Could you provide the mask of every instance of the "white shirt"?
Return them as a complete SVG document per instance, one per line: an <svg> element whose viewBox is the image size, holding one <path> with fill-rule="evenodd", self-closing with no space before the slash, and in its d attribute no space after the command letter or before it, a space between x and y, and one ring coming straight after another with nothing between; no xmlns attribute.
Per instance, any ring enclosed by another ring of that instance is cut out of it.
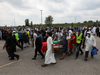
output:
<svg viewBox="0 0 100 75"><path fill-rule="evenodd" d="M94 37L94 36L91 35L90 38L87 36L86 37L85 45L86 45L85 51L91 51L94 45L95 47L96 45L96 41Z"/></svg>

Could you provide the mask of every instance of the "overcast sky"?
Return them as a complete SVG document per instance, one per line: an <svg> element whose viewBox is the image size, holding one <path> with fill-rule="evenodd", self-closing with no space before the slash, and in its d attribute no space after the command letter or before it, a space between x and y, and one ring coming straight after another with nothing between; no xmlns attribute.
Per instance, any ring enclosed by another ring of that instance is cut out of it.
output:
<svg viewBox="0 0 100 75"><path fill-rule="evenodd" d="M76 22L82 22L86 20L89 21L87 20L92 20L94 21L98 19L99 21L100 19L100 0L0 0L0 26L3 25L14 25L14 17L15 19L15 25L25 25L24 20L28 18L31 21L33 21L33 24L38 24L36 23L40 24L41 22L41 14L40 10L44 10L42 12L43 14L42 16L43 20L43 24L45 20L45 16L46 17L49 15L53 16L54 20L53 24L54 23L63 23L67 22L68 23L75 22L75 16L76 18Z"/></svg>

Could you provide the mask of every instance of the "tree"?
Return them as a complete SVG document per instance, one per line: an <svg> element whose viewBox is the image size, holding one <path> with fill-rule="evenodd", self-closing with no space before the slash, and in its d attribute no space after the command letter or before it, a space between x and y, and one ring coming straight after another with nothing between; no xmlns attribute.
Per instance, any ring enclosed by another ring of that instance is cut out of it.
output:
<svg viewBox="0 0 100 75"><path fill-rule="evenodd" d="M71 24L72 28L74 25L72 22Z"/></svg>
<svg viewBox="0 0 100 75"><path fill-rule="evenodd" d="M29 19L25 19L25 26L29 26Z"/></svg>
<svg viewBox="0 0 100 75"><path fill-rule="evenodd" d="M31 28L33 25L32 20L31 22Z"/></svg>
<svg viewBox="0 0 100 75"><path fill-rule="evenodd" d="M91 20L89 20L88 23L93 23L93 21Z"/></svg>
<svg viewBox="0 0 100 75"><path fill-rule="evenodd" d="M87 23L87 21L82 22L85 23Z"/></svg>
<svg viewBox="0 0 100 75"><path fill-rule="evenodd" d="M49 26L52 25L53 20L54 21L52 16L51 15L47 17L46 16L45 23L45 24Z"/></svg>
<svg viewBox="0 0 100 75"><path fill-rule="evenodd" d="M98 23L98 20L96 20L96 23Z"/></svg>
<svg viewBox="0 0 100 75"><path fill-rule="evenodd" d="M93 26L96 26L96 22L95 23L94 21Z"/></svg>

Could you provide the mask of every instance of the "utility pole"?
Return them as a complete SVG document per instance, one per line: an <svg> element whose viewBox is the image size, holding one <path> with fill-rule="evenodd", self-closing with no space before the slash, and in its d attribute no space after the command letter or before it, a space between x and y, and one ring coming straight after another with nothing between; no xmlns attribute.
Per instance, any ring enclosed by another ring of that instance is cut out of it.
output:
<svg viewBox="0 0 100 75"><path fill-rule="evenodd" d="M41 28L42 26L42 11L44 10L40 10L41 12Z"/></svg>

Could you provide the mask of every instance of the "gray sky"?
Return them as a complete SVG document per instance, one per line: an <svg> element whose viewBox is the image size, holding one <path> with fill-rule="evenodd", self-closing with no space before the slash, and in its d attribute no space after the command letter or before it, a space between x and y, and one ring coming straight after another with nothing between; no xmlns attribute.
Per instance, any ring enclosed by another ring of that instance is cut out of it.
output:
<svg viewBox="0 0 100 75"><path fill-rule="evenodd" d="M43 18L42 16L43 20L43 24L45 20L45 16L46 17L49 15L53 16L54 20L53 24L54 23L63 23L67 22L68 23L75 22L75 16L76 18L76 22L82 22L86 20L91 20L96 21L97 19L100 20L100 0L0 0L0 26L3 25L10 25L8 26L14 25L14 17L15 19L15 24L18 25L24 25L24 20L28 18L31 21L33 21L33 24L38 24L36 23L40 24L41 22L41 14L40 10L43 10Z"/></svg>

